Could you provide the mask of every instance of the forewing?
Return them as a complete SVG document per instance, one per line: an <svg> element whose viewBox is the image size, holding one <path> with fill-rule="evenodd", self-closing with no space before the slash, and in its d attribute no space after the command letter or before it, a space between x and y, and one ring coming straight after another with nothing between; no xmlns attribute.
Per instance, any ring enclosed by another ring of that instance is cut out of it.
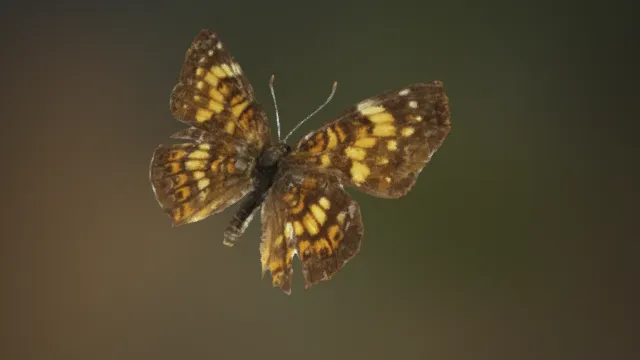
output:
<svg viewBox="0 0 640 360"><path fill-rule="evenodd" d="M270 142L270 138L267 118L264 112L255 99L251 85L239 66L215 33L209 30L202 30L195 38L186 53L178 84L174 88L171 95L170 106L173 116L179 120L198 128L214 134L219 133L242 139L260 150Z"/></svg>
<svg viewBox="0 0 640 360"><path fill-rule="evenodd" d="M157 201L169 216L174 226L195 222L224 209L241 198L253 188L251 177L256 155L250 147L242 142L210 142L186 143L160 146L155 150L150 166L150 179ZM173 136L179 138L190 134L199 134L207 139L207 133L196 131L183 131Z"/></svg>
<svg viewBox="0 0 640 360"><path fill-rule="evenodd" d="M313 166L335 174L346 184L355 186L372 195L385 198L397 198L406 194L414 184L418 175L445 139L451 129L449 104L442 81L411 85L399 90L389 91L361 102L346 111L336 119L304 137L295 147L294 153L289 158L289 162L302 166Z"/></svg>
<svg viewBox="0 0 640 360"><path fill-rule="evenodd" d="M262 209L262 218L263 236L260 249L263 275L266 270L271 272L273 286L281 288L284 292L289 294L291 290L292 267L290 262L296 253L301 261L303 274L307 288L320 281L329 279L339 271L343 265L353 257L359 250L363 234L363 227L359 206L342 187L335 176L320 172L299 170L289 171L285 168L274 184L267 197Z"/></svg>

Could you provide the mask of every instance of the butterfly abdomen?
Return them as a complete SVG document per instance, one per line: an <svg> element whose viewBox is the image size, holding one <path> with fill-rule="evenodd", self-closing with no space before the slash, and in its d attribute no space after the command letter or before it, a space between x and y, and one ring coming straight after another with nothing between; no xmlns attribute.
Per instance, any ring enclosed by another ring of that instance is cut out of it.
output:
<svg viewBox="0 0 640 360"><path fill-rule="evenodd" d="M266 196L274 181L279 168L280 161L292 150L287 144L277 144L269 147L261 152L252 175L253 189L243 201L240 208L233 218L224 235L224 244L228 246L233 246L237 240L242 234L251 221L255 212L262 204Z"/></svg>

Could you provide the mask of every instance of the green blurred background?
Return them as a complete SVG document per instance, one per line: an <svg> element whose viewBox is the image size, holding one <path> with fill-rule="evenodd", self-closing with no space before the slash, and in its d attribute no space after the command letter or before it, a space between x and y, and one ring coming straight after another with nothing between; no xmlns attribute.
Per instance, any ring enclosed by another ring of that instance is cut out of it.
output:
<svg viewBox="0 0 640 360"><path fill-rule="evenodd" d="M633 52L631 3L424 1L293 2L209 1L173 2L4 2L1 9L3 179L5 194L2 243L2 359L623 359L638 356L636 320L638 235L633 223L637 216L637 111L637 78L632 74L640 59ZM362 207L366 233L361 252L332 279L306 291L296 262L293 293L288 297L260 278L258 220L233 249L222 246L222 233L236 207L199 223L173 229L154 199L148 180L148 164L154 148L184 126L170 117L168 100L190 41L202 27L216 30L252 81L258 97L274 120L267 84L270 74L277 73L276 90L285 133L325 99L335 79L339 82L335 100L292 138L298 138L363 98L412 83L438 79L445 82L452 109L452 132L408 196L391 202L351 191Z"/></svg>

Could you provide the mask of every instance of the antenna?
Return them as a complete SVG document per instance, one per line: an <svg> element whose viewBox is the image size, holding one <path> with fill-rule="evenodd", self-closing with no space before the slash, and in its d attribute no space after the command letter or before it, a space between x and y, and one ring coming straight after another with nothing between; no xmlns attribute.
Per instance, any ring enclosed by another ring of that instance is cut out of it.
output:
<svg viewBox="0 0 640 360"><path fill-rule="evenodd" d="M284 139L285 144L287 139L304 123L316 114L330 102L334 95L336 91L337 85L337 81L334 81L331 93L330 94L323 104L322 104L315 110L305 118L296 125L288 134Z"/></svg>
<svg viewBox="0 0 640 360"><path fill-rule="evenodd" d="M280 140L281 131L281 127L280 122L278 109L276 100L274 88L274 84L275 74L272 74L269 81L269 86L273 101L276 115L277 130L278 140Z"/></svg>

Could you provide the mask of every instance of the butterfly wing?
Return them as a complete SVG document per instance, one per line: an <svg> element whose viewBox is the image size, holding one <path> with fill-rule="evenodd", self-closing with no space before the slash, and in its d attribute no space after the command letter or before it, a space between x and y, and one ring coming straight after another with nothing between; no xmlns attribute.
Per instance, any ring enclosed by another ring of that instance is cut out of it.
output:
<svg viewBox="0 0 640 360"><path fill-rule="evenodd" d="M214 213L221 211L241 198L253 189L251 177L257 155L255 149L242 142L229 141L230 138L218 139L203 131L191 129L174 135L175 138L194 137L198 141L169 145L161 145L155 150L150 166L150 179L157 201L169 216L174 226L198 221Z"/></svg>
<svg viewBox="0 0 640 360"><path fill-rule="evenodd" d="M257 156L271 142L266 114L256 102L251 85L239 66L215 33L209 30L202 30L193 40L186 53L178 83L171 93L170 108L173 115L179 120L192 126L173 135L172 138L187 141L180 144L159 146L155 151L150 166L150 179L156 198L163 209L169 214L174 226L201 220L211 214L221 211L241 198L253 189L251 177Z"/></svg>
<svg viewBox="0 0 640 360"><path fill-rule="evenodd" d="M251 85L238 64L214 32L203 29L194 39L186 53L178 84L173 89L170 100L170 109L175 118L194 127L219 136L230 136L240 139L261 150L270 143L270 136L267 117L263 110L256 101Z"/></svg>
<svg viewBox="0 0 640 360"><path fill-rule="evenodd" d="M414 184L418 175L445 139L451 128L448 99L442 82L435 82L414 84L399 90L389 91L363 101L349 109L336 119L304 137L296 146L287 162L301 166L312 166L334 174L344 183L355 186L372 195L384 198L397 198L406 194Z"/></svg>
<svg viewBox="0 0 640 360"><path fill-rule="evenodd" d="M263 275L267 269L271 272L273 286L280 287L286 294L291 292L292 257L297 254L301 262L306 288L320 281L330 279L348 261L359 251L363 233L363 228L359 206L342 187L335 177L326 173L300 169L281 169L262 207L262 240L260 248Z"/></svg>

